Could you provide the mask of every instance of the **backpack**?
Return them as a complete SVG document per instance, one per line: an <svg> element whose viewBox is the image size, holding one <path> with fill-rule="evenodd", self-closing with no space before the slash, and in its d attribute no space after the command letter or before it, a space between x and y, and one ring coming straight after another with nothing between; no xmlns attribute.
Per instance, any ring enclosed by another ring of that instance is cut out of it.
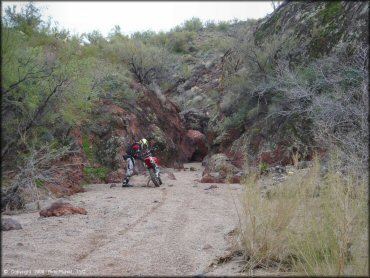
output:
<svg viewBox="0 0 370 278"><path fill-rule="evenodd" d="M126 149L126 153L131 156L135 157L137 154L138 149L139 151L139 144L136 142L132 144Z"/></svg>

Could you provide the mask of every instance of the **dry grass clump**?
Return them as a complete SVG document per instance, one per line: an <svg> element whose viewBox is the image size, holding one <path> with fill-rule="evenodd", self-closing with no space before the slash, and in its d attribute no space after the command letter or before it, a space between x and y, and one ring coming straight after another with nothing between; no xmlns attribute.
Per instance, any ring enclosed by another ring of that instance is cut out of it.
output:
<svg viewBox="0 0 370 278"><path fill-rule="evenodd" d="M241 223L240 241L246 262L245 270L251 274L255 274L256 269L273 270L277 272L289 272L302 275L368 275L368 237L367 176L360 177L348 172L344 175L339 171L334 162L325 175L320 174L320 163L316 158L312 167L297 172L281 184L273 187L267 195L262 195L258 183L257 174L250 174L245 181L244 200L243 206L244 212Z"/></svg>

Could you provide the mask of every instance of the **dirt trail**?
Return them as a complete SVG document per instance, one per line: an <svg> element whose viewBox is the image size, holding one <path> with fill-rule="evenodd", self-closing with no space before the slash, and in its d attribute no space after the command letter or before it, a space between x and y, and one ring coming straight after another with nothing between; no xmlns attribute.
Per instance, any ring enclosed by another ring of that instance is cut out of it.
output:
<svg viewBox="0 0 370 278"><path fill-rule="evenodd" d="M129 188L116 187L110 188L110 184L100 185L90 185L86 187L87 191L64 199L72 204L87 209L88 215L70 215L59 217L40 218L37 212L11 216L22 224L24 229L2 232L2 269L10 274L37 275L118 275L122 276L141 275L183 275L238 275L237 270L227 267L210 268L209 265L219 257L227 254L232 250L228 234L238 226L238 216L234 205L239 206L242 186L238 184L217 184L217 188L210 188L212 184L203 184L196 182L201 178L202 166L198 163L185 164L186 168L195 167L195 171L173 171L177 180L171 180L168 175L162 174L164 184L160 188L146 187L147 177L135 176L131 180L135 187Z"/></svg>

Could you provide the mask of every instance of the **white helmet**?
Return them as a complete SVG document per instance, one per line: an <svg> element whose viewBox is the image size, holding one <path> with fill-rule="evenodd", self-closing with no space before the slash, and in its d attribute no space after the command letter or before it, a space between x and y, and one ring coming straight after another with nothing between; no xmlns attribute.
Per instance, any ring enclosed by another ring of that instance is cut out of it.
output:
<svg viewBox="0 0 370 278"><path fill-rule="evenodd" d="M149 144L147 139L143 138L139 141L139 143L142 149L144 149L144 147L149 148Z"/></svg>

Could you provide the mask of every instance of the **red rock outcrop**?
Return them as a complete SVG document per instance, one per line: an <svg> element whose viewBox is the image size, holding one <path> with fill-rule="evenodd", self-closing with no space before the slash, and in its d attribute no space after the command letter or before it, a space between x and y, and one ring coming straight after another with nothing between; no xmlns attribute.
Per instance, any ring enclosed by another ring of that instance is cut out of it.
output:
<svg viewBox="0 0 370 278"><path fill-rule="evenodd" d="M59 202L55 202L48 208L41 210L39 213L41 217L46 217L59 216L71 214L82 214L86 216L87 212L84 208L76 207L75 207L68 203Z"/></svg>
<svg viewBox="0 0 370 278"><path fill-rule="evenodd" d="M162 161L162 165L169 167L174 165L175 162L186 162L190 160L194 150L193 143L186 135L187 131L184 126L184 123L179 115L180 109L176 104L167 98L163 101L160 100L154 92L149 90L143 86L136 84L135 87L141 86L141 90L144 94L138 101L139 106L145 108L144 114L146 115L151 114L156 116L151 123L152 129L148 130L148 124L142 118L141 129L143 130L142 135L146 137L158 136L158 131L155 127L159 128L161 135L157 138L152 138L156 141L160 139L161 143L166 144L166 153L159 153L158 155Z"/></svg>
<svg viewBox="0 0 370 278"><path fill-rule="evenodd" d="M278 145L274 150L270 151L266 151L261 153L260 158L256 161L256 165L262 162L269 164L269 165L279 163L277 164L285 165L289 164L291 161L291 154L286 146L282 145Z"/></svg>
<svg viewBox="0 0 370 278"><path fill-rule="evenodd" d="M194 130L188 130L187 135L189 139L190 137L191 142L193 143L194 149L193 153L190 159L192 161L197 161L201 162L203 159L208 153L208 149L207 145L206 136L202 133L200 131Z"/></svg>
<svg viewBox="0 0 370 278"><path fill-rule="evenodd" d="M245 163L245 155L240 151L232 151L230 146L224 153L228 158L232 164L238 168L242 169L244 167Z"/></svg>
<svg viewBox="0 0 370 278"><path fill-rule="evenodd" d="M82 142L82 133L80 129L75 128L70 130L69 135L73 138L78 150L76 153L65 157L62 159L53 163L55 170L53 175L51 181L45 182L44 186L50 191L57 197L68 196L80 192L84 192L84 188L80 185L83 179L83 174L84 164L86 161L86 156L83 151Z"/></svg>

